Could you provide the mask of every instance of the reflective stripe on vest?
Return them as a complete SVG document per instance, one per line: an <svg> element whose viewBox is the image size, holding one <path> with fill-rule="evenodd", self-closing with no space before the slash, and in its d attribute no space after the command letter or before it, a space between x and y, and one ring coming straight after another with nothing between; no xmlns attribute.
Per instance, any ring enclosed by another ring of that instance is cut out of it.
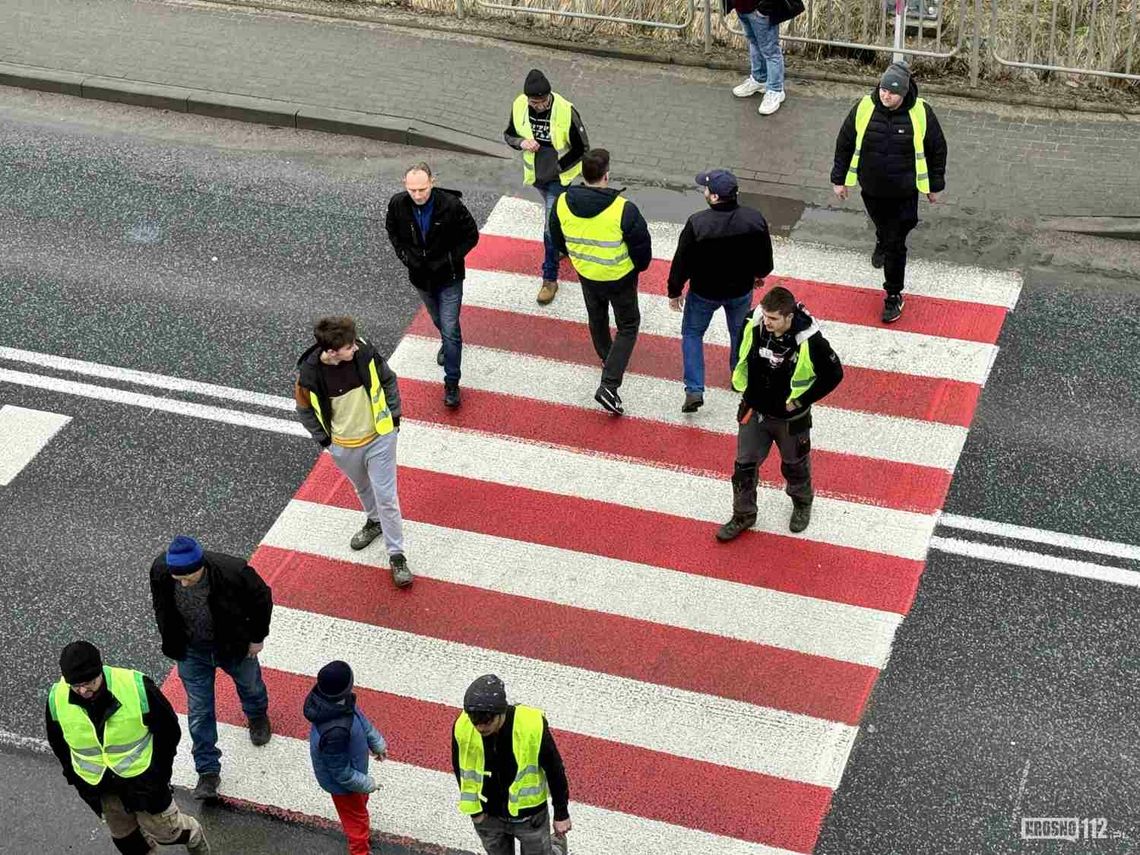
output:
<svg viewBox="0 0 1140 855"><path fill-rule="evenodd" d="M103 674L107 689L119 704L119 708L105 721L102 744L98 741L95 725L83 708L70 702L70 686L62 678L52 688L49 698L51 717L59 723L65 740L69 746L73 769L80 779L93 786L98 785L108 769L122 778L133 778L145 772L150 766L153 752L153 737L142 718L148 709L142 673L127 669L104 667Z"/></svg>
<svg viewBox="0 0 1140 855"><path fill-rule="evenodd" d="M913 131L912 135L915 155L916 187L920 193L930 193L929 175L924 148L924 142L927 126L927 119L924 99L918 98L908 112ZM856 186L863 140L874 110L874 102L871 96L866 96L859 102L855 121L856 135L855 148L845 180L845 186Z"/></svg>
<svg viewBox="0 0 1140 855"><path fill-rule="evenodd" d="M809 389L816 380L808 339L820 329L814 321L807 329L797 335L798 352L796 366L790 381L790 391L785 403L790 403ZM737 362L732 375L732 385L735 390L742 393L746 391L748 382L748 356L752 345L755 320L750 317L745 324L742 335L741 343L737 356Z"/></svg>
<svg viewBox="0 0 1140 855"><path fill-rule="evenodd" d="M595 281L617 281L635 270L622 234L621 222L626 200L619 195L605 210L593 217L583 218L572 214L564 192L556 201L556 214L562 229L570 259L576 271L584 278Z"/></svg>
<svg viewBox="0 0 1140 855"><path fill-rule="evenodd" d="M512 748L518 771L508 790L508 811L511 816L517 816L519 811L546 804L548 796L547 780L538 760L543 730L543 713L535 708L519 705L515 709L512 737ZM483 739L465 712L461 713L455 722L454 735L458 748L458 760L460 776L459 812L469 815L481 813L486 799L482 793L484 778L492 775L484 769Z"/></svg>
<svg viewBox="0 0 1140 855"><path fill-rule="evenodd" d="M374 428L379 436L391 432L394 428L394 422L378 374L374 360L369 361L369 398L374 420ZM327 435L332 438L331 423L327 423L316 390L309 389L309 393L311 406L319 422Z"/></svg>
<svg viewBox="0 0 1140 855"><path fill-rule="evenodd" d="M551 109L550 123L551 143L560 159L570 152L570 133L573 104L556 93L552 93L553 101ZM513 124L520 138L534 140L529 117L529 107L526 94L520 94L514 101L512 111ZM535 153L523 151L524 183L532 186L536 180L535 167ZM581 160L560 174L559 179L563 185L569 185L581 171Z"/></svg>

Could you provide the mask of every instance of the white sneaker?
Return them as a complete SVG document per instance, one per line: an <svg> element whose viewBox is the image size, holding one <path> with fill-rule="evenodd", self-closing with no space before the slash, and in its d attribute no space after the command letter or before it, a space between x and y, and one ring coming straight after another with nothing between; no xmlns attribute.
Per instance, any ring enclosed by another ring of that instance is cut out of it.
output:
<svg viewBox="0 0 1140 855"><path fill-rule="evenodd" d="M733 88L732 92L737 97L748 97L754 94L764 92L766 88L765 83L757 82L750 75L745 81Z"/></svg>
<svg viewBox="0 0 1140 855"><path fill-rule="evenodd" d="M761 104L758 109L759 115L770 115L776 112L786 97L785 92L781 91L780 92L768 91L765 94Z"/></svg>

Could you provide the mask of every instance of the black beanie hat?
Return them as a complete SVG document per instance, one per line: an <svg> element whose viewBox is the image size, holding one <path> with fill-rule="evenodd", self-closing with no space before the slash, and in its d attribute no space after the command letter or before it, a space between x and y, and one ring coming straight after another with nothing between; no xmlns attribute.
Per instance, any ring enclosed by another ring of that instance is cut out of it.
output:
<svg viewBox="0 0 1140 855"><path fill-rule="evenodd" d="M337 700L349 694L353 688L354 680L352 669L345 661L335 660L322 667L317 676L317 687L321 694L332 700Z"/></svg>
<svg viewBox="0 0 1140 855"><path fill-rule="evenodd" d="M478 678L468 687L464 697L464 711L469 712L489 712L498 713L506 711L508 707L504 683L497 675L489 674Z"/></svg>
<svg viewBox="0 0 1140 855"><path fill-rule="evenodd" d="M94 679L102 673L103 665L100 652L92 643L82 640L66 644L61 653L59 663L62 676L69 685L74 685L87 682Z"/></svg>
<svg viewBox="0 0 1140 855"><path fill-rule="evenodd" d="M525 80L523 91L527 97L539 97L547 95L552 91L552 87L543 72L537 69L533 69L529 71Z"/></svg>

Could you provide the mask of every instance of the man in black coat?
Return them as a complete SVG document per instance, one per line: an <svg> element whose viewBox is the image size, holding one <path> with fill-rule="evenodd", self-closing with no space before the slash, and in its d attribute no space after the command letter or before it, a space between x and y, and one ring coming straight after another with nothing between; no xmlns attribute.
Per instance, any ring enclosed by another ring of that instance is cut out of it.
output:
<svg viewBox="0 0 1140 855"><path fill-rule="evenodd" d="M251 742L258 747L270 741L271 729L268 714L268 696L257 657L268 634L273 601L269 587L243 559L201 549L192 537L178 536L154 561L149 574L152 600L164 655L176 661L179 675L187 694L189 727L196 770L200 776L193 796L204 801L215 801L220 780L221 753L217 746L217 726L215 708L215 675L219 667L232 678L248 721Z"/></svg>
<svg viewBox="0 0 1140 855"><path fill-rule="evenodd" d="M459 319L465 273L464 258L478 244L479 234L477 224L461 200L461 192L436 187L430 167L425 163L416 163L405 174L405 191L395 194L389 201L386 223L389 239L399 259L408 269L409 275L443 341L436 362L444 367L444 404L451 409L460 405L461 350L462 339Z"/></svg>
<svg viewBox="0 0 1140 855"><path fill-rule="evenodd" d="M836 197L845 201L849 188L859 182L867 211L876 227L876 243L871 265L884 269L884 288L886 292L882 320L890 324L900 317L904 304L903 292L907 251L906 237L918 223L918 195L923 192L931 203L936 203L945 187L946 141L934 111L918 94L918 89L905 62L894 63L885 71L877 90L853 106L838 134L831 180ZM920 148L916 148L916 125L925 127L919 138Z"/></svg>

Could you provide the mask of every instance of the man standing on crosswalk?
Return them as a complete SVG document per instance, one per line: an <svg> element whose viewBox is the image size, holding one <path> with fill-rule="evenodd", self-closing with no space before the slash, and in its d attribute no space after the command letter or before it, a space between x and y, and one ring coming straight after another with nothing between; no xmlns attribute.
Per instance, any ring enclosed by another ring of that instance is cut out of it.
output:
<svg viewBox="0 0 1140 855"><path fill-rule="evenodd" d="M739 424L735 466L733 474L733 516L715 534L721 542L731 541L753 525L757 517L758 468L775 442L781 458L781 471L794 506L789 526L793 533L803 532L810 522L813 495L810 467L811 405L833 391L843 379L842 365L815 321L786 288L774 287L763 296L759 306L745 324L732 381L735 389L743 395L736 415Z"/></svg>
<svg viewBox="0 0 1140 855"><path fill-rule="evenodd" d="M568 810L569 787L563 763L543 713L534 707L507 704L504 682L496 675L484 675L473 682L465 692L463 710L454 723L452 743L452 766L459 788L459 812L470 816L487 855L514 855L517 839L520 855L553 855L548 799L553 800L553 830L560 852L565 852L565 836L572 828Z"/></svg>
<svg viewBox="0 0 1140 855"><path fill-rule="evenodd" d="M639 272L648 268L652 260L651 240L647 224L636 206L621 195L622 190L609 187L610 156L607 150L598 148L588 151L581 164L585 186L572 186L558 199L550 216L548 228L557 249L568 254L580 280L593 346L603 365L601 380L594 399L613 415L623 415L624 407L618 391L635 344L640 324L637 289ZM616 339L610 334L610 309L612 305L617 332Z"/></svg>

